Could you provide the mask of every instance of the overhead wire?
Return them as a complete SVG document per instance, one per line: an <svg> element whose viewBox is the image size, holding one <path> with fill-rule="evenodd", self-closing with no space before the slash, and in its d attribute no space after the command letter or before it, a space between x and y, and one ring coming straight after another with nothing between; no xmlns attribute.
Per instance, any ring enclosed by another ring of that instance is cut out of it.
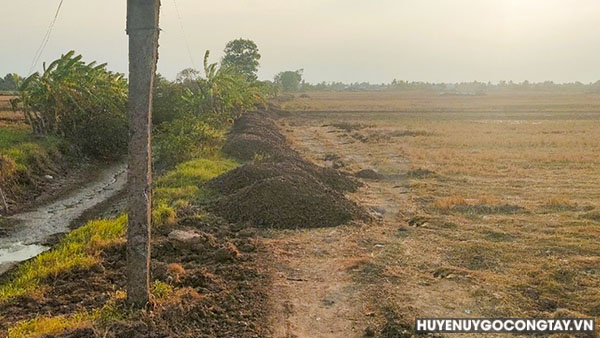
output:
<svg viewBox="0 0 600 338"><path fill-rule="evenodd" d="M187 50L189 58L190 58L191 64L195 70L196 66L187 36L186 32L184 28L182 17L178 7L177 2L178 1L174 0L173 1L175 8L176 13L178 18L181 30Z"/></svg>
<svg viewBox="0 0 600 338"><path fill-rule="evenodd" d="M51 35L53 29L55 25L61 9L63 4L64 0L60 0L57 9L53 18L43 38L41 43L36 52L30 68L28 74L28 76L32 74L40 59L43 53L43 52L47 45Z"/></svg>

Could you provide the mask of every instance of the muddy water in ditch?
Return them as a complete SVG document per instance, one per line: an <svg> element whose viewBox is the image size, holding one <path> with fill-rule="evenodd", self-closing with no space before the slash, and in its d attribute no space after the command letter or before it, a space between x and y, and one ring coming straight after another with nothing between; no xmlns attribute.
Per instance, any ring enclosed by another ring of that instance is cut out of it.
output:
<svg viewBox="0 0 600 338"><path fill-rule="evenodd" d="M87 210L112 197L125 187L126 179L126 164L116 164L101 170L94 181L88 183L53 202L35 208L29 211L11 216L8 220L14 224L14 231L5 236L0 238L0 275L5 272L16 263L29 259L49 249L49 247L44 245L52 236L67 232L71 223L81 216Z"/></svg>

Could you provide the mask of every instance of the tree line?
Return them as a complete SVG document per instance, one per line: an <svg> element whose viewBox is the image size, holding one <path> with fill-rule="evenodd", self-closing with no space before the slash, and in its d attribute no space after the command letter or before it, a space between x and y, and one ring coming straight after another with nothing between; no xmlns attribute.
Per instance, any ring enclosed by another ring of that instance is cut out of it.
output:
<svg viewBox="0 0 600 338"><path fill-rule="evenodd" d="M19 78L21 78L16 74L10 73L3 76L5 77L0 77L0 91L16 91L17 89L17 83Z"/></svg>
<svg viewBox="0 0 600 338"><path fill-rule="evenodd" d="M600 92L600 80L592 83L573 82L567 83L556 83L552 81L536 82L531 82L526 80L521 82L505 81L500 81L496 83L475 81L470 82L448 83L438 83L430 82L394 80L388 83L373 84L368 82L359 82L347 83L334 81L330 82L325 81L318 83L311 83L307 82L302 78L303 70L282 72L277 75L273 83L283 92L314 91L432 91L447 94L480 94L488 92L501 91L545 91L580 92L585 93Z"/></svg>
<svg viewBox="0 0 600 338"><path fill-rule="evenodd" d="M250 40L238 39L228 43L225 49L225 55L220 62L210 62L210 53L206 51L202 70L185 69L171 82L158 74L155 83L153 102L153 125L156 132L154 142L156 166L167 168L186 160L214 152L218 149L228 127L245 111L265 103L272 90L271 84L256 80L260 57L257 46ZM2 79L3 88L16 92L17 97L11 100L14 109L23 113L34 134L41 136L58 136L82 155L102 159L117 158L126 152L128 139L127 113L128 84L124 74L109 71L107 65L84 61L83 56L71 51L48 64L44 63L43 72L37 72L26 78L11 75Z"/></svg>

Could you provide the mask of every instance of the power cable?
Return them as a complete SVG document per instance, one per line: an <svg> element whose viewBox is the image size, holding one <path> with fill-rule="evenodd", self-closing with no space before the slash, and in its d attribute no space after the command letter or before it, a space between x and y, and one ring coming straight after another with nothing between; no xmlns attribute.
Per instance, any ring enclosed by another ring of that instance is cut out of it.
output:
<svg viewBox="0 0 600 338"><path fill-rule="evenodd" d="M178 8L177 1L173 0L176 12L179 22L182 33L186 46L188 54L189 57L193 68L196 69L196 66L192 54L189 42L187 38L187 35L185 31L182 18L180 12Z"/></svg>
<svg viewBox="0 0 600 338"><path fill-rule="evenodd" d="M42 42L36 52L29 71L28 75L32 74L43 53L44 50L47 45L56 22L60 12L64 0L60 0L56 11L54 17L51 22L42 41Z"/></svg>

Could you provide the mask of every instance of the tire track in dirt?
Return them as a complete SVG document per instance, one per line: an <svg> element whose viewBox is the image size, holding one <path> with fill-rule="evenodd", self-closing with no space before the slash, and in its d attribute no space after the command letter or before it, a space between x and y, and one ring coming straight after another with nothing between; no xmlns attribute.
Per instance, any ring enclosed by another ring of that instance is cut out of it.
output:
<svg viewBox="0 0 600 338"><path fill-rule="evenodd" d="M335 228L288 231L276 235L267 241L275 257L273 268L275 272L273 298L275 313L273 320L275 337L362 337L375 320L371 302L364 302L363 286L357 283L354 271L377 255L386 244L385 233L396 226L394 219L405 198L400 192L405 183L397 179L383 182L370 181L357 192L349 195L353 200L380 213L382 217L371 224L351 224ZM315 125L287 127L284 120L280 129L303 156L323 165L328 154L336 154L347 166L353 172L363 168L371 160L355 149L356 145L345 142L328 128L320 126L320 121L315 121ZM398 157L401 168L407 166ZM393 158L394 154L388 154L387 158Z"/></svg>

